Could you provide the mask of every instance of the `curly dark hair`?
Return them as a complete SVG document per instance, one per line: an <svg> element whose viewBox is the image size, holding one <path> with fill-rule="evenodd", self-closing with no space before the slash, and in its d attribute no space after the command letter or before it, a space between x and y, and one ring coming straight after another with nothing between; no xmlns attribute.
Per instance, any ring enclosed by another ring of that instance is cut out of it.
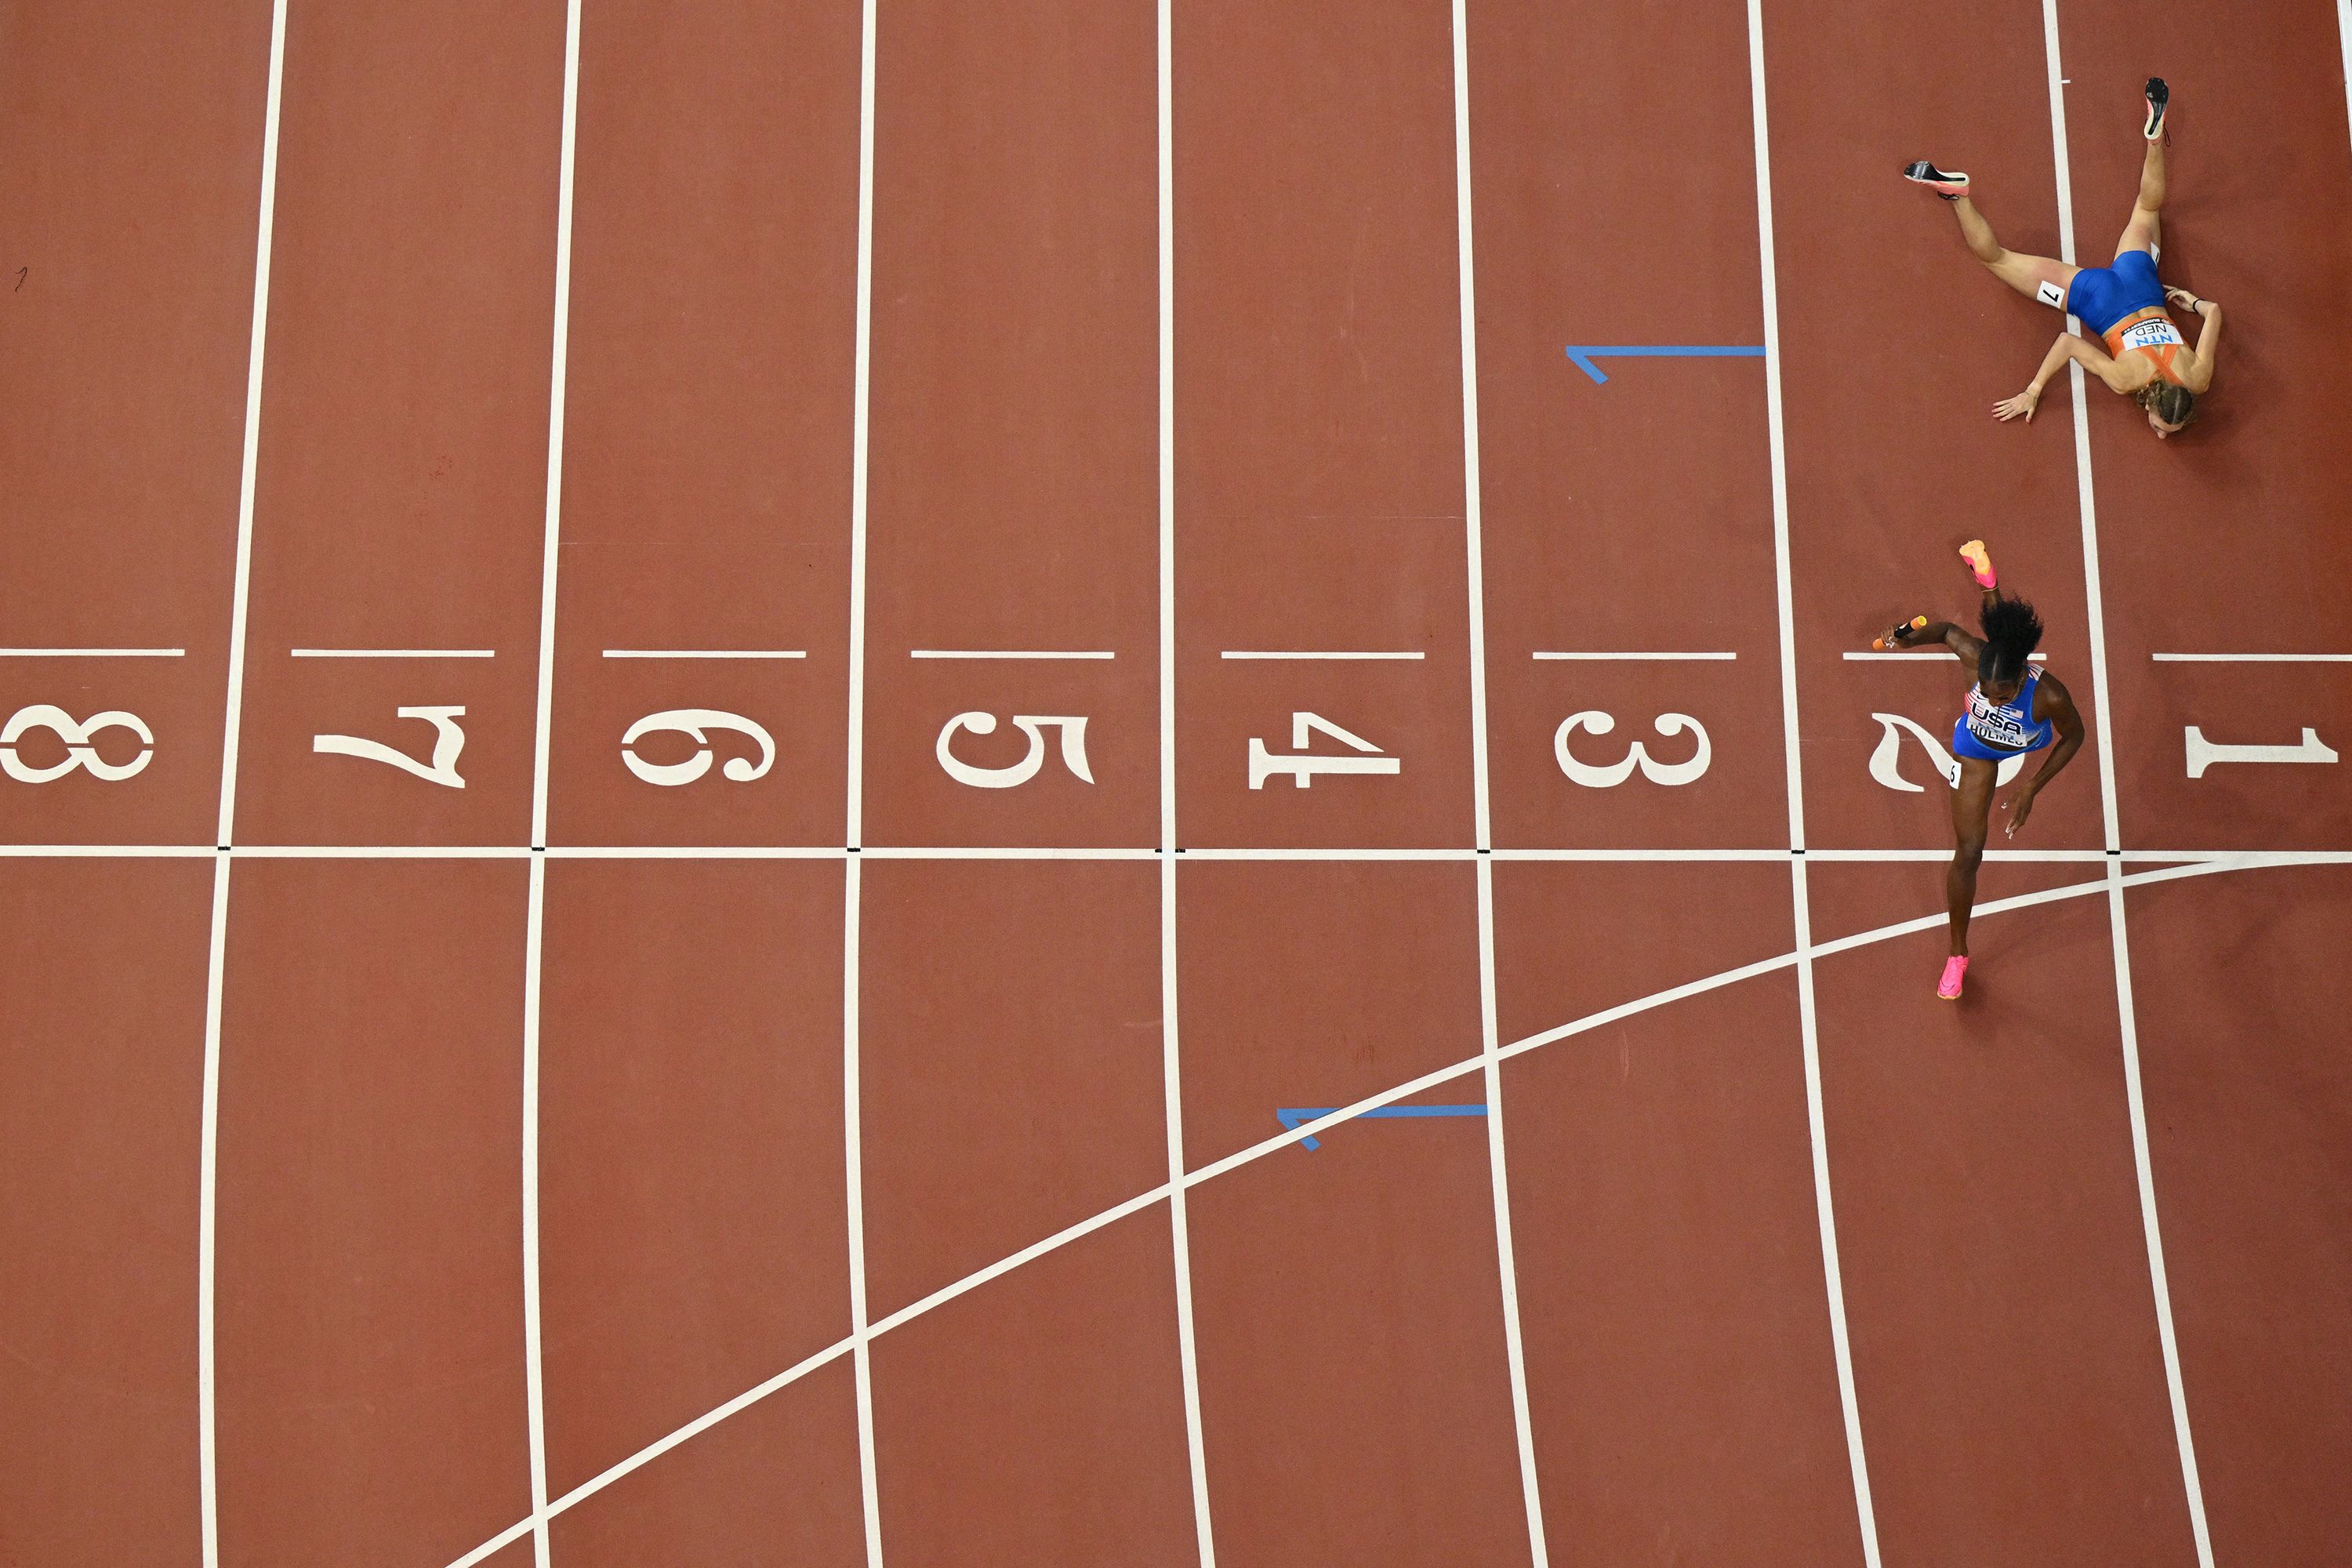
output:
<svg viewBox="0 0 2352 1568"><path fill-rule="evenodd" d="M2002 685L2023 679L2029 658L2038 647L2045 627L2032 604L2021 599L2001 598L1984 607L1980 623L1984 639L1979 661L1979 683Z"/></svg>

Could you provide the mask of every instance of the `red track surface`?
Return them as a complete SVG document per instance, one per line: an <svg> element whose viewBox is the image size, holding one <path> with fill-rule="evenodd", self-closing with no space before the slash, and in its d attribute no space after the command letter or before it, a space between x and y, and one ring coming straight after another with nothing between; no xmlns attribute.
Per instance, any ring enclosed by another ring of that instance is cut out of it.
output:
<svg viewBox="0 0 2352 1568"><path fill-rule="evenodd" d="M2002 0L1926 19L1845 0L1563 6L1523 0L1307 5L583 5L158 3L130 26L82 8L1 4L3 718L38 706L143 723L94 731L79 767L68 732L28 720L0 786L0 1564L1273 1563L2326 1564L2352 1535L2352 791L2341 764L2187 763L2189 744L2352 743L2352 395L2324 340L2352 289L2352 135L2329 0L2142 12L2117 0ZM2042 608L2095 741L1984 879L1969 1000L1935 1004L1944 805L1870 770L1892 715L1947 725L1952 668L1845 658L1897 612L1966 608L1950 546L1980 532ZM2033 250L2105 259L2136 179L2135 86L2157 68L2176 90L2166 273L2231 309L2220 393L2193 435L2158 448L2119 399L1992 424L2057 322L1989 280L1895 168L1919 154L1966 166L2007 243ZM1376 747L1396 773L1260 774L1306 712ZM1567 344L1773 345L1767 359L1565 361ZM1281 1124L1277 1110L1475 1104L1486 1115ZM1581 783L1567 766L1688 757L1707 738L1696 779ZM413 706L463 710L448 788ZM332 735L389 743L414 767L314 749ZM2334 662L2181 662L2180 654L2334 654Z"/></svg>

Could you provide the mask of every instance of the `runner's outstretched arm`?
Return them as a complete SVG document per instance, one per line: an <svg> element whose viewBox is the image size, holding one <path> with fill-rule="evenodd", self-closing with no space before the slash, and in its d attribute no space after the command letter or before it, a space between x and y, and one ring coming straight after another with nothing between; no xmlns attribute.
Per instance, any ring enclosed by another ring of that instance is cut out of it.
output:
<svg viewBox="0 0 2352 1568"><path fill-rule="evenodd" d="M2046 384L2070 359L2076 361L2112 390L2124 393L2132 389L2118 383L2122 367L2099 346L2076 334L2065 331L2057 337L2026 391L1995 405L1993 412L1997 420L2006 421L2023 416L2029 424Z"/></svg>
<svg viewBox="0 0 2352 1568"><path fill-rule="evenodd" d="M2068 764L2082 746L2087 731L2069 692L2055 677L2044 673L2037 682L2037 704L2057 730L2059 739L2042 765L2021 784L2008 805L2009 816L2004 826L2005 836L2013 837L2025 825L2038 792Z"/></svg>

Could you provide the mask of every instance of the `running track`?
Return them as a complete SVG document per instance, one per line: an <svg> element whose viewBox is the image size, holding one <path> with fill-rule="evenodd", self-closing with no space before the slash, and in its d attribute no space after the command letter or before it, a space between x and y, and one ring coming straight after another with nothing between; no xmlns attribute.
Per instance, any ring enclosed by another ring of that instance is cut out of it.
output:
<svg viewBox="0 0 2352 1568"><path fill-rule="evenodd" d="M0 792L6 1032L0 1103L0 1563L31 1564L1259 1563L2323 1564L2352 1536L2352 793L2341 764L2190 760L2189 728L2223 746L2352 742L2352 392L2324 347L2352 282L2345 0L2182 1L2156 33L2125 0L1996 0L1935 18L1841 0L1653 5L923 4L156 0L132 24L76 5L0 5L4 715L30 710ZM2010 244L2104 259L2133 189L2137 80L2155 69L2177 93L2167 273L2231 309L2222 394L2191 437L2157 448L2125 403L2053 396L2031 428L1990 422L2057 324L1990 282L1895 168L1919 154L1967 166ZM1897 613L1967 609L1951 546L1979 532L2043 611L2095 741L1986 877L1969 1001L1934 1002L1946 820L1924 751L1881 713L1948 722L1950 668L1847 657ZM1568 344L1739 346L1748 356L1569 363ZM1641 740L1654 771L1600 779Z"/></svg>

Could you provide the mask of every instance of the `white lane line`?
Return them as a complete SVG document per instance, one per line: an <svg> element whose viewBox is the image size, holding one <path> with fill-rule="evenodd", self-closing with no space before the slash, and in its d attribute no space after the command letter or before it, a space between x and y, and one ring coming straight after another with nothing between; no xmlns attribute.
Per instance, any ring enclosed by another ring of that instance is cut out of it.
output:
<svg viewBox="0 0 2352 1568"><path fill-rule="evenodd" d="M208 951L200 1114L197 1318L201 1554L206 1568L215 1568L218 1562L215 1352L215 1288L218 1113L226 929L232 857L215 854Z"/></svg>
<svg viewBox="0 0 2352 1568"><path fill-rule="evenodd" d="M1181 1181L1184 1159L1177 939L1177 859L1175 646L1177 617L1175 582L1175 360L1172 0L1155 0L1157 300L1157 637L1160 752L1160 818L1157 858L1160 861L1164 1102L1180 1370L1198 1561L1202 1568L1214 1568L1216 1561L1200 1394L1187 1205Z"/></svg>
<svg viewBox="0 0 2352 1568"><path fill-rule="evenodd" d="M230 846L236 789L260 420L268 312L288 0L273 0L257 202L257 234L227 653L220 791L215 823L215 848ZM203 1568L218 1568L216 1324L217 1150L226 931L232 862L224 853L216 857L209 938L201 1088L196 1302L200 1562Z"/></svg>
<svg viewBox="0 0 2352 1568"><path fill-rule="evenodd" d="M845 830L849 847L863 843L863 777L866 605L877 45L877 0L861 0L857 214L854 351L848 690L847 694ZM861 863L855 854L845 860L844 978L844 1103L846 1227L848 1232L854 1378L862 1510L867 1568L883 1568L865 1273L859 1067Z"/></svg>
<svg viewBox="0 0 2352 1568"><path fill-rule="evenodd" d="M863 1507L869 1568L879 1568L882 1561L874 1440L862 1180L862 1115L860 1007L860 947L862 868L859 857L845 858L843 1043L845 1198L855 1385Z"/></svg>
<svg viewBox="0 0 2352 1568"><path fill-rule="evenodd" d="M602 658L614 659L782 660L805 659L808 656L805 650L780 649L657 649L606 648L602 650Z"/></svg>
<svg viewBox="0 0 2352 1568"><path fill-rule="evenodd" d="M846 779L845 831L849 846L863 844L863 767L866 602L868 479L875 132L876 0L862 0L852 429L850 543L845 752ZM869 1507L867 1542L869 1559L878 1563L878 1531L871 1510L873 1471L869 1462L862 1469Z"/></svg>
<svg viewBox="0 0 2352 1568"><path fill-rule="evenodd" d="M176 647L0 647L0 658L173 658L184 657L185 649Z"/></svg>
<svg viewBox="0 0 2352 1568"><path fill-rule="evenodd" d="M872 1323L864 1334L845 1338L712 1409L551 1502L549 1516L561 1514L650 1461L847 1352L998 1278L1169 1197L1169 1187L1158 1185L1035 1242ZM1313 1137L1322 1137L1342 1123L1484 1068L1484 1051L1316 1118L1186 1173L1180 1185L1189 1189ZM1702 977L1599 1011L1514 1041L1496 1053L1506 1060L1677 1002L1798 964L1800 953L1790 952ZM1948 916L1941 910L1813 945L1816 960L1944 926ZM2124 877L2126 888L2286 863L2272 855L2252 853L2200 864L2167 868ZM2105 893L2106 882L2092 880L1986 902L1976 909L1979 918ZM529 1528L527 1520L449 1563L448 1568L470 1568Z"/></svg>
<svg viewBox="0 0 2352 1568"><path fill-rule="evenodd" d="M2343 68L2346 86L2347 125L2352 127L2352 0L2336 0L2340 49L2343 58Z"/></svg>
<svg viewBox="0 0 2352 1568"><path fill-rule="evenodd" d="M530 844L539 848L547 844L551 720L563 475L582 0L567 0L561 117L541 565L534 720ZM522 1038L522 1097L521 1231L528 1444L535 1568L550 1568L540 1273L539 1153L541 1008L546 861L535 853L530 862Z"/></svg>
<svg viewBox="0 0 2352 1568"><path fill-rule="evenodd" d="M1783 400L1764 37L1760 0L1746 0L1766 370L1769 462L1790 847L1795 851L1806 848ZM1793 855L1789 865L1809 1135L1825 1294L1864 1568L1880 1568L1880 1550L1853 1364L1826 1139L1814 982L1808 868L1802 857Z"/></svg>
<svg viewBox="0 0 2352 1568"><path fill-rule="evenodd" d="M1492 1213L1497 1251L1499 1298L1519 1477L1533 1568L1548 1568L1549 1560L1527 1382L1510 1200L1498 1036L1494 931L1492 846L1484 569L1481 447L1475 300L1475 208L1470 128L1470 71L1466 0L1452 0L1451 39L1456 210L1458 312L1463 419L1464 503L1475 846L1481 853L1475 865L1483 1068Z"/></svg>
<svg viewBox="0 0 2352 1568"><path fill-rule="evenodd" d="M2352 663L2352 654L2341 653L2293 654L2289 653L2252 653L2247 654L2158 652L2150 654L2151 661L2189 663ZM2352 5L2352 0L2346 0L2347 5Z"/></svg>
<svg viewBox="0 0 2352 1568"><path fill-rule="evenodd" d="M1369 651L1327 650L1222 650L1219 658L1227 660L1273 661L1311 660L1374 661L1419 661L1425 659L1425 653L1418 650Z"/></svg>
<svg viewBox="0 0 2352 1568"><path fill-rule="evenodd" d="M1957 658L1948 649L1939 648L1931 650L1865 651L1845 651L1841 656L1843 660L1855 662L1897 660L1949 660ZM2031 662L2046 663L2047 654L2035 653L2029 656Z"/></svg>
<svg viewBox="0 0 2352 1568"><path fill-rule="evenodd" d="M496 657L493 649L425 648L352 648L296 647L289 649L290 657L298 658L488 659Z"/></svg>
<svg viewBox="0 0 2352 1568"><path fill-rule="evenodd" d="M1537 661L1733 661L1738 657L1735 651L1565 651L1544 650L1533 652L1530 657Z"/></svg>
<svg viewBox="0 0 2352 1568"><path fill-rule="evenodd" d="M1109 650L976 650L910 649L909 658L915 659L938 660L1031 660L1050 661L1113 660L1117 653Z"/></svg>
<svg viewBox="0 0 2352 1568"><path fill-rule="evenodd" d="M547 1488L544 1425L539 1210L541 1037L546 858L536 854L530 858L528 894L522 1034L521 1133L521 1234L528 1441L534 1558L540 1568L548 1565Z"/></svg>
<svg viewBox="0 0 2352 1568"><path fill-rule="evenodd" d="M2181 1372L2158 1219L2142 1090L2120 858L2108 861L2106 880L2119 1026L2136 1174L2154 1306L2192 1537L2200 1568L2215 1567ZM2101 569L2084 379L2079 363L2069 365L2094 695L2095 730L2105 848L2119 850L2120 835ZM2042 10L2062 258L2071 264L2076 254L2057 0L2042 0ZM2069 314L2069 330L2080 331L2079 320Z"/></svg>

